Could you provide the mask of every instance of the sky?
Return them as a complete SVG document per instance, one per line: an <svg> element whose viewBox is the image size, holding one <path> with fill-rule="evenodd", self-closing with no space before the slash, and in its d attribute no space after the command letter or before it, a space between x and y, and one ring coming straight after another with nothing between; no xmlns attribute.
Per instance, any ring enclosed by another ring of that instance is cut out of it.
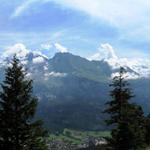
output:
<svg viewBox="0 0 150 150"><path fill-rule="evenodd" d="M54 51L52 48L52 44L53 44L64 52L68 51L74 54L89 58L99 53L101 48L105 45L111 49L115 49L115 53L122 57L127 57L150 58L150 1L146 0L127 0L123 1L117 0L0 0L0 52L4 51L10 47L16 44L20 43L26 46L28 49L41 51L49 55L49 56L53 55Z"/></svg>

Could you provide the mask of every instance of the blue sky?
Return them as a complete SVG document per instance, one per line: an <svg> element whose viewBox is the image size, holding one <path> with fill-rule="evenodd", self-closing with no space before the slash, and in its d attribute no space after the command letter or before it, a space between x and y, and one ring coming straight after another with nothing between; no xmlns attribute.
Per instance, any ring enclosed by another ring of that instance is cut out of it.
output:
<svg viewBox="0 0 150 150"><path fill-rule="evenodd" d="M21 43L27 46L27 48L35 50L40 50L42 49L41 45L49 45L52 43L60 43L67 48L70 52L86 57L90 56L97 52L101 44L108 43L115 48L117 54L124 57L150 57L150 18L149 20L150 12L150 2L147 0L128 0L124 1L116 0L0 0L0 50L3 51L8 47L17 43ZM46 53L51 53L52 49L47 49Z"/></svg>

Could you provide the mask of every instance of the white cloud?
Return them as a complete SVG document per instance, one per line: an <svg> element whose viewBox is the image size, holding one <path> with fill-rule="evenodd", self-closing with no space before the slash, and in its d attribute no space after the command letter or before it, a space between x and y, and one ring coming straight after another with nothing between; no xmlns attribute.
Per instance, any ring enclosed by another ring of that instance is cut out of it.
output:
<svg viewBox="0 0 150 150"><path fill-rule="evenodd" d="M47 65L43 67L44 71L48 71L48 65Z"/></svg>
<svg viewBox="0 0 150 150"><path fill-rule="evenodd" d="M16 8L13 14L11 15L14 17L16 17L23 14L25 12L34 4L35 5L38 3L51 2L51 1L61 5L64 7L67 7L81 11L82 11L93 17L99 18L107 21L118 26L119 25L120 27L120 25L125 27L128 23L129 24L132 26L132 24L136 25L135 24L143 22L149 22L150 4L150 2L147 0L127 0L123 1L117 0L41 0L26 0L26 1Z"/></svg>
<svg viewBox="0 0 150 150"><path fill-rule="evenodd" d="M41 44L41 49L48 50L50 50L52 47L52 45L50 44Z"/></svg>
<svg viewBox="0 0 150 150"><path fill-rule="evenodd" d="M15 53L16 55L16 56L20 58L21 57L25 57L29 52L29 51L24 44L20 43L18 43L14 45L9 47L4 51L3 56L4 57L9 57L14 55Z"/></svg>
<svg viewBox="0 0 150 150"><path fill-rule="evenodd" d="M132 80L140 78L139 77L139 75L132 73L127 72L125 75L124 73L124 77L127 79L132 79ZM119 76L119 72L114 72L116 73L112 73L111 78L113 78L117 76Z"/></svg>
<svg viewBox="0 0 150 150"><path fill-rule="evenodd" d="M121 67L128 68L129 68L135 72L137 73L132 73L128 72L127 77L131 79L135 79L141 77L150 77L150 60L148 59L134 57L132 58L124 58L120 57L120 58L116 56L114 48L109 44L108 43L104 44L101 44L101 47L97 53L90 57L90 60L103 60L109 64L113 70L118 69ZM112 77L117 74L115 73L111 75L113 76Z"/></svg>
<svg viewBox="0 0 150 150"><path fill-rule="evenodd" d="M68 74L66 73L54 72L49 72L51 73L46 73L45 76L48 77L64 77Z"/></svg>
<svg viewBox="0 0 150 150"><path fill-rule="evenodd" d="M39 1L40 0L26 0L25 2L20 5L16 8L11 16L11 18L13 18L17 17L21 15L29 8L30 8L31 5Z"/></svg>
<svg viewBox="0 0 150 150"><path fill-rule="evenodd" d="M24 60L20 62L24 65L27 65L28 63L28 61L26 60Z"/></svg>
<svg viewBox="0 0 150 150"><path fill-rule="evenodd" d="M42 52L37 50L35 51L32 50L31 52L33 53L34 57L43 57L44 59L48 59L48 57L42 53Z"/></svg>
<svg viewBox="0 0 150 150"><path fill-rule="evenodd" d="M1 59L4 60L7 58L11 59L16 53L17 59L18 57L23 65L24 63L24 65L28 63L28 59L27 61L28 57L27 57L31 52L33 55L33 63L42 63L46 60L44 59L48 59L48 57L40 52L41 51L35 51L27 49L25 45L21 43L18 43L12 46L9 46L7 49L2 52Z"/></svg>
<svg viewBox="0 0 150 150"><path fill-rule="evenodd" d="M39 56L40 57L33 58L33 63L35 64L39 64L44 62L45 61L43 57Z"/></svg>
<svg viewBox="0 0 150 150"><path fill-rule="evenodd" d="M97 61L101 60L101 54L98 52L94 54L87 59L92 60L97 60Z"/></svg>
<svg viewBox="0 0 150 150"><path fill-rule="evenodd" d="M55 48L59 51L57 52L66 53L68 52L68 49L60 44L59 43L56 43L54 44Z"/></svg>
<svg viewBox="0 0 150 150"><path fill-rule="evenodd" d="M117 27L120 32L120 33L124 33L120 36L120 40L127 39L135 39L138 37L140 37L144 39L149 41L149 37L148 33L150 32L150 22L149 18L150 12L150 1L146 0L123 0L125 1L117 0L26 0L20 5L15 9L11 16L11 18L15 18L22 15L26 13L32 13L31 9L35 6L39 7L41 5L39 4L47 3L47 5L50 5L49 1L50 2L56 3L64 9L70 8L86 14L97 21L101 21L99 22L106 21L104 22L113 26Z"/></svg>
<svg viewBox="0 0 150 150"><path fill-rule="evenodd" d="M90 60L95 60L110 59L118 59L117 54L116 56L115 51L112 46L108 43L103 43L105 44L101 44L98 52L94 54L94 55L90 57Z"/></svg>
<svg viewBox="0 0 150 150"><path fill-rule="evenodd" d="M106 44L101 44L101 46L100 53L101 51L105 53L107 54L105 54L107 58L117 59L118 58L115 53L115 51L112 46L108 43L104 43Z"/></svg>
<svg viewBox="0 0 150 150"><path fill-rule="evenodd" d="M65 6L70 7L74 9L82 11L90 15L90 16L95 17L106 20L107 21L118 26L124 26L124 27L129 24L132 26L132 22L134 25L138 22L140 23L144 21L148 21L149 23L149 14L148 14L150 7L150 2L145 2L145 0L127 0L123 1L117 0L77 0L61 0L63 1L57 0L53 0L56 2Z"/></svg>

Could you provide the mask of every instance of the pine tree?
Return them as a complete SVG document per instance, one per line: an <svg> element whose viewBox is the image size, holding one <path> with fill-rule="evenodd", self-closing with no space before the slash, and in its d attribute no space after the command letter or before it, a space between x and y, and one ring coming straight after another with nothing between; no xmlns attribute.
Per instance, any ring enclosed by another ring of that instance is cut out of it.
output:
<svg viewBox="0 0 150 150"><path fill-rule="evenodd" d="M37 98L33 97L32 94L32 80L27 79L26 74L28 74L24 70L22 65L21 65L19 60L14 56L10 67L7 68L5 72L5 79L1 85L2 89L0 93L0 149L3 150L31 150L31 148L27 148L32 144L33 145L32 149L34 150L34 149L38 150L38 145L45 147L45 150L47 149L45 144L45 140L41 139L44 135L45 132L37 121L34 122L33 119L36 109L37 105ZM42 147L41 150L43 150Z"/></svg>
<svg viewBox="0 0 150 150"><path fill-rule="evenodd" d="M150 145L150 114L147 114L149 115L145 117L145 126L146 132L145 137L145 141L147 145Z"/></svg>
<svg viewBox="0 0 150 150"><path fill-rule="evenodd" d="M125 76L126 72L124 68L120 68L120 70L119 75L115 76L111 85L109 86L113 87L112 92L111 90L110 95L113 99L106 103L108 107L108 108L104 111L110 115L110 119L106 121L108 125L112 125L113 128L111 132L111 138L108 139L108 148L106 149L113 150L137 150L144 147L144 142L144 115L142 109L142 108L135 104L131 103L130 99L134 97L132 92L130 88L129 89L129 84L126 80Z"/></svg>

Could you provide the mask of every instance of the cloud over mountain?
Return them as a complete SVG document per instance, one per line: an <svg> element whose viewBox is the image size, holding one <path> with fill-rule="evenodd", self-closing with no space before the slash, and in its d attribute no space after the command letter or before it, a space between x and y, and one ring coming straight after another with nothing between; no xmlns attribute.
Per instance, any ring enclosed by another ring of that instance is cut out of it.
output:
<svg viewBox="0 0 150 150"><path fill-rule="evenodd" d="M108 64L114 72L113 72L112 76L114 76L116 72L116 70L120 68L120 66L124 67L128 70L132 70L132 72L129 71L128 75L130 79L134 79L144 77L150 77L150 61L149 59L135 58L130 58L120 57L116 55L116 52L112 45L111 45L108 43L103 43L98 50L98 52L91 56L90 59L91 61L94 60L101 62L104 62ZM7 60L10 60L15 53L20 60L21 60L22 64L26 65L32 62L32 64L36 65L36 67L37 69L39 64L40 64L44 65L40 67L44 68L42 69L47 77L53 76L57 77L61 76L65 76L65 74L60 74L59 71L48 71L48 61L53 58L47 56L43 54L42 50L40 48L40 51L36 50L37 51L31 50L29 50L25 45L21 43L18 43L14 45L7 48L2 54L0 58L0 64L4 66L6 65ZM67 48L58 43L52 43L50 48L49 51L51 51L52 49L56 52L54 53L64 53L69 54ZM70 57L70 55L66 56L66 58ZM59 66L59 62L60 64L59 60L57 65ZM73 57L73 59L77 59L75 58ZM59 59L62 61L65 61L63 60ZM67 72L62 72L65 73Z"/></svg>
<svg viewBox="0 0 150 150"><path fill-rule="evenodd" d="M20 58L21 57L25 57L29 52L29 51L24 44L20 43L18 43L12 46L10 46L4 51L3 56L4 57L9 57L14 55L14 54L18 55L16 56Z"/></svg>
<svg viewBox="0 0 150 150"><path fill-rule="evenodd" d="M55 43L54 45L57 51L63 53L69 52L68 51L68 49L60 44L59 43Z"/></svg>
<svg viewBox="0 0 150 150"><path fill-rule="evenodd" d="M100 60L107 62L112 68L113 69L117 69L121 67L129 68L133 70L138 74L135 75L131 74L127 76L130 76L130 78L148 77L150 76L150 60L148 59L139 58L135 57L131 58L119 57L117 56L115 50L110 44L106 43L107 44L101 44L101 46L98 50L98 52L94 54L94 55L89 58L91 60L95 60L102 61Z"/></svg>
<svg viewBox="0 0 150 150"><path fill-rule="evenodd" d="M96 60L111 59L118 59L117 54L116 56L115 51L112 46L108 43L103 43L105 44L101 44L99 50L98 48L98 52L91 56L90 59L92 60Z"/></svg>

